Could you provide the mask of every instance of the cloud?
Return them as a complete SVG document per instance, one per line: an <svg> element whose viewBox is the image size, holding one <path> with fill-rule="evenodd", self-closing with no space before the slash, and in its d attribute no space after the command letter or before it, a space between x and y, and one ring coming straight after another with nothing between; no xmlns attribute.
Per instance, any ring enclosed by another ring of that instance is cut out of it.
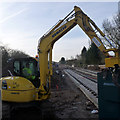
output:
<svg viewBox="0 0 120 120"><path fill-rule="evenodd" d="M26 8L23 9L13 14L6 17L1 20L0 19L0 23L3 23L8 20L22 13L28 9Z"/></svg>

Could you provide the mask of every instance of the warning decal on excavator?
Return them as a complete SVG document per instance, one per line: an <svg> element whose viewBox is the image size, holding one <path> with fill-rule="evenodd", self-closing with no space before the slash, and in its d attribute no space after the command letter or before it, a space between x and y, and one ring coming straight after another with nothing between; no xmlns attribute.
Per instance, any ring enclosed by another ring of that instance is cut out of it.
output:
<svg viewBox="0 0 120 120"><path fill-rule="evenodd" d="M94 37L92 40L96 45L98 47L102 46L101 45L101 43Z"/></svg>

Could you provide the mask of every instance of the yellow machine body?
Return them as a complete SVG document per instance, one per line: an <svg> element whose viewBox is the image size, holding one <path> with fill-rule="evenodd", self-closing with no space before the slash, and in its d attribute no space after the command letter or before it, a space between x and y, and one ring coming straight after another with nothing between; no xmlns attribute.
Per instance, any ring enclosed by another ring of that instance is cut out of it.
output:
<svg viewBox="0 0 120 120"><path fill-rule="evenodd" d="M116 64L118 64L120 67L120 58L118 57L111 57L109 58L105 58L105 66L106 68L111 67L112 67Z"/></svg>
<svg viewBox="0 0 120 120"><path fill-rule="evenodd" d="M17 77L13 76L15 77L5 77L1 79L2 85L2 92L1 96L2 94L2 99L3 101L18 102L27 102L34 101L36 97L36 89L32 83L25 78L21 77ZM6 90L5 88L6 86Z"/></svg>
<svg viewBox="0 0 120 120"><path fill-rule="evenodd" d="M12 77L5 77L1 78L1 86L2 90L1 94L2 98L2 101L17 102L29 102L34 101L47 99L48 98L48 94L43 96L41 95L40 99L37 98L39 98L37 92L38 94L38 89L36 88L35 87L32 83L33 82L28 81L26 78L22 77L19 77L16 76Z"/></svg>
<svg viewBox="0 0 120 120"><path fill-rule="evenodd" d="M55 42L58 40L68 32L74 27L77 25L82 29L91 40L93 42L94 42L97 47L108 57L109 57L109 50L107 50L103 43L97 34L98 33L110 43L111 47L113 52L115 52L115 56L112 58L106 58L105 61L106 67L114 67L115 63L116 64L120 65L120 63L119 50L114 49L114 47L110 42L105 36L104 34L90 18L82 11L79 7L75 6L73 11L72 11L63 19L59 21L56 25L52 27L52 29L42 36L39 40L38 49L39 58L38 62L39 60L40 84L38 88L36 88L31 82L25 78L17 76L6 77L1 79L2 84L2 86L5 81L7 85L7 89L4 89L3 85L2 88L2 99L3 101L20 102L27 102L37 100L43 100L49 98L50 94L50 88L52 72L52 50Z"/></svg>

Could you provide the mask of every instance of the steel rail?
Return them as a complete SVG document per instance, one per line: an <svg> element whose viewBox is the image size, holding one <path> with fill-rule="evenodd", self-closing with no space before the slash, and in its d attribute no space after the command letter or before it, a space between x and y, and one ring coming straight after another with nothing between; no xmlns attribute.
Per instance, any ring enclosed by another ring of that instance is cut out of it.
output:
<svg viewBox="0 0 120 120"><path fill-rule="evenodd" d="M85 77L82 76L74 71L69 69L65 69L64 72L68 75L78 88L80 88L82 91L91 102L98 108L98 98L97 87L97 83L93 82L94 81L89 80Z"/></svg>

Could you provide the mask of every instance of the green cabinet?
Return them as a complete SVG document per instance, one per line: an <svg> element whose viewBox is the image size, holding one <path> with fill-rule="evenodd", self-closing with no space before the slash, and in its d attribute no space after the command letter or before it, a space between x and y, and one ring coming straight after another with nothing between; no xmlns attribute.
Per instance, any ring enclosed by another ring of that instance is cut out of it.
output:
<svg viewBox="0 0 120 120"><path fill-rule="evenodd" d="M110 119L108 120L112 119L110 120L116 119L120 119L120 87L118 87L113 83L112 76L112 75L109 71L106 75L106 77L104 77L104 73L102 71L100 74L99 72L97 76L98 82L98 98L99 114L99 120Z"/></svg>

